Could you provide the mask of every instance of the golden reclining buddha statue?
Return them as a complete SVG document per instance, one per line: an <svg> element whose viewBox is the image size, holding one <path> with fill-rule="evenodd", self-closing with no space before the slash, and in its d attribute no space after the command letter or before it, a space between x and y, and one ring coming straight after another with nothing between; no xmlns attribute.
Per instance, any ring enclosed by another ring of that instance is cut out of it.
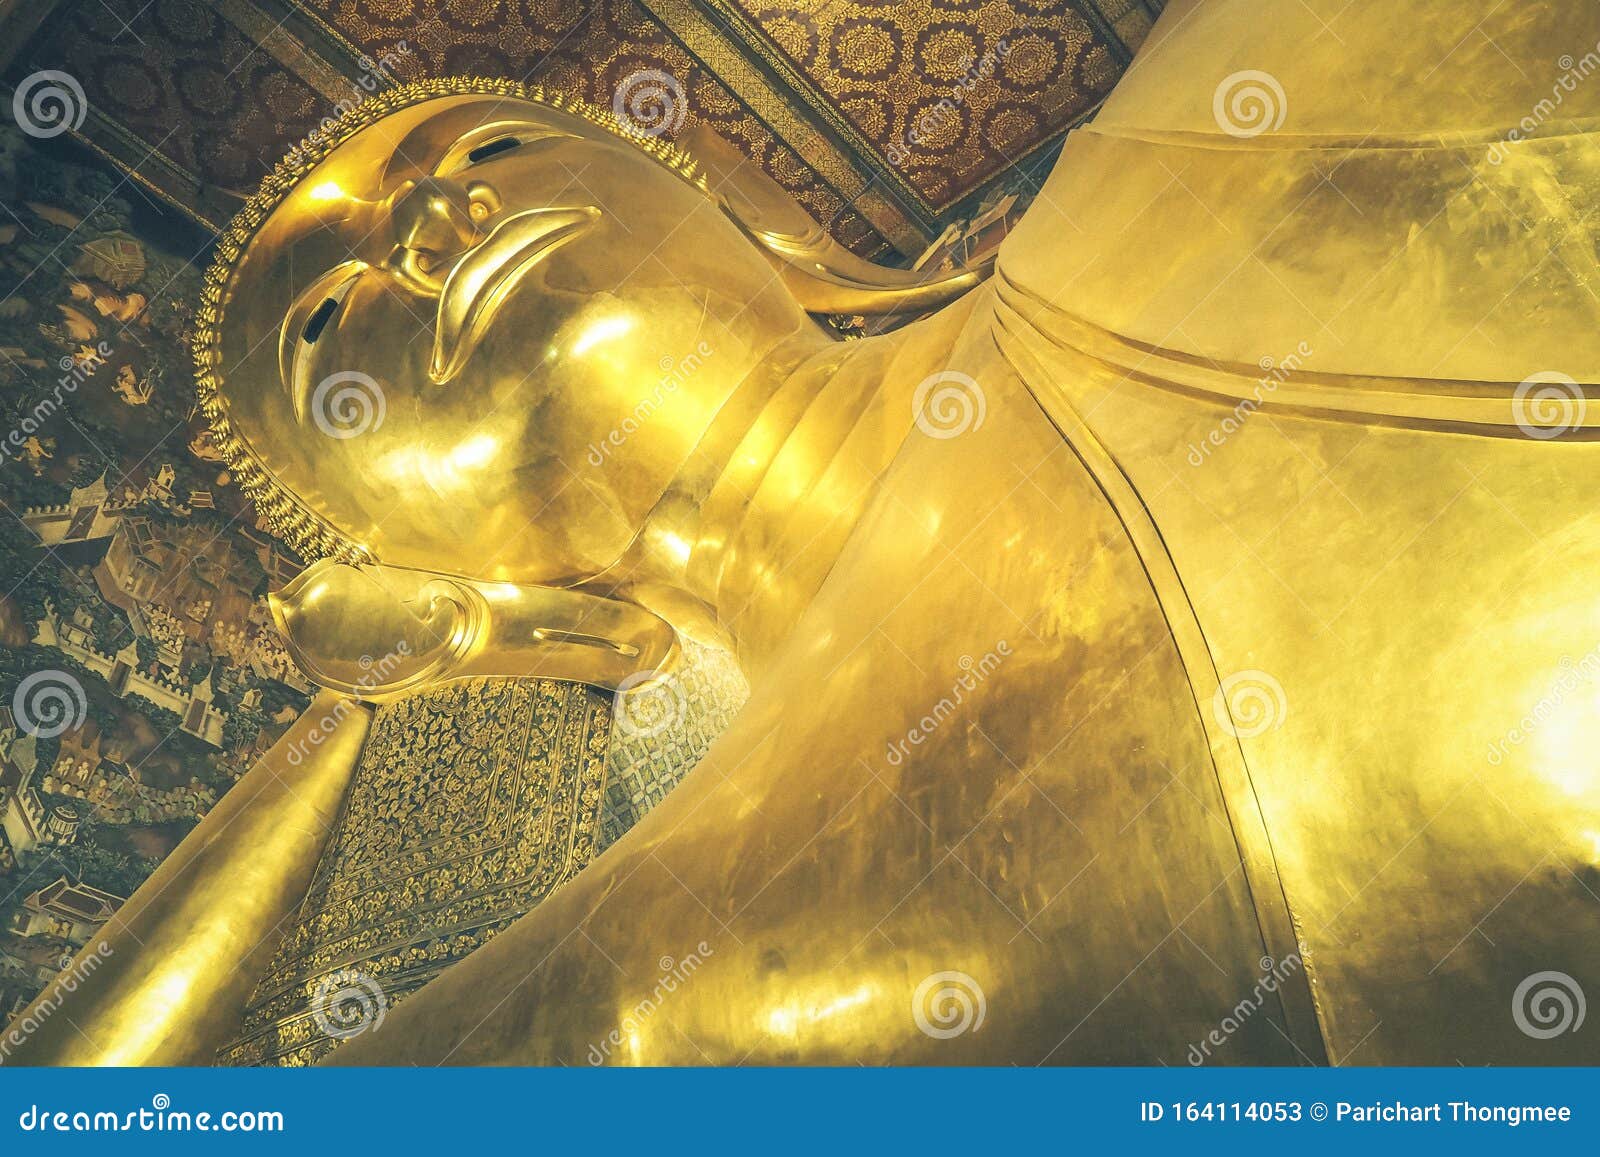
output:
<svg viewBox="0 0 1600 1157"><path fill-rule="evenodd" d="M733 649L750 699L667 798L535 906L329 1056L352 1064L1123 1063L1568 1063L1600 1060L1583 994L1600 992L1600 729L1593 678L1600 659L1600 517L1586 488L1600 462L1582 385L1600 378L1593 215L1600 204L1600 83L1561 86L1562 60L1600 52L1600 8L1573 0L1480 10L1443 0L1371 4L1329 36L1311 5L1176 0L1102 111L1076 133L990 275L924 280L854 260L737 162L636 138L605 115L504 82L429 82L385 94L277 171L222 245L200 336L202 399L261 508L315 564L276 603L294 650L328 691L107 928L109 957L15 1057L31 1063L200 1063L232 1039L272 944L305 896L377 709L444 687L462 713L507 678L533 675L628 692L668 679L691 647ZM921 313L890 333L842 341L817 314Z"/></svg>

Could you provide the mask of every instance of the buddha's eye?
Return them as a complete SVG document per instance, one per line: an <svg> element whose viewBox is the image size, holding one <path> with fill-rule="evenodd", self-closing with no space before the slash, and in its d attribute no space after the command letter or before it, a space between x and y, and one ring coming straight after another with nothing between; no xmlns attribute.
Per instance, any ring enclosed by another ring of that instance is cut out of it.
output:
<svg viewBox="0 0 1600 1157"><path fill-rule="evenodd" d="M367 267L362 261L350 261L336 266L314 280L301 294L286 314L279 337L279 367L283 385L295 402L298 413L318 340L334 323L344 302L355 286L360 275Z"/></svg>
<svg viewBox="0 0 1600 1157"><path fill-rule="evenodd" d="M522 141L514 136L504 136L491 141L477 147L469 151L467 159L469 164L476 164L489 159L504 152L520 147Z"/></svg>
<svg viewBox="0 0 1600 1157"><path fill-rule="evenodd" d="M434 177L450 177L466 180L468 175L465 171L515 150L576 138L573 133L550 124L537 123L520 118L515 118L477 126L456 139L439 158L433 169Z"/></svg>
<svg viewBox="0 0 1600 1157"><path fill-rule="evenodd" d="M302 332L302 342L315 343L328 323L337 311L340 304L340 299L331 297L324 299L306 322Z"/></svg>
<svg viewBox="0 0 1600 1157"><path fill-rule="evenodd" d="M338 278L330 287L327 278L320 279L313 288L325 294L306 317L300 329L300 339L302 343L310 345L315 343L333 319L354 285L357 263L346 263L332 272ZM305 296L306 303L316 300L318 294L314 292Z"/></svg>

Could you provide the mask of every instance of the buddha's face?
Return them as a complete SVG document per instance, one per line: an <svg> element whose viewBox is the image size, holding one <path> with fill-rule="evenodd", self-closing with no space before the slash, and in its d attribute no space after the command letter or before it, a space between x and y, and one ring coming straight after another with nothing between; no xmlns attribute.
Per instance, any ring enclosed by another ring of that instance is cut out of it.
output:
<svg viewBox="0 0 1600 1157"><path fill-rule="evenodd" d="M594 575L619 558L735 386L772 346L809 323L760 253L704 193L639 147L580 117L525 101L495 96L444 96L395 112L341 144L278 204L250 242L225 289L220 330L221 392L233 430L280 483L349 538L388 563L517 582L566 583Z"/></svg>

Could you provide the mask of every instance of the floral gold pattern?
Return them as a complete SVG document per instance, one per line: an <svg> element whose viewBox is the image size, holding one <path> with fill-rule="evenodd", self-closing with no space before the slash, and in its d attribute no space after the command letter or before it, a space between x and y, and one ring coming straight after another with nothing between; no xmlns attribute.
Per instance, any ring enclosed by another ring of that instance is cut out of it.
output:
<svg viewBox="0 0 1600 1157"><path fill-rule="evenodd" d="M805 0L707 0L754 49L796 74L824 115L837 111L839 129L876 154L872 162L890 178L901 177L926 214L938 214L1093 110L1109 90L1147 31L1157 7L1134 0L1064 3L1045 0L928 0L887 4L879 0L816 3ZM1025 119L1006 114L1008 103L1021 101L1043 114ZM936 117L937 131L926 130L930 108L953 108L960 114ZM891 108L887 115L859 95L863 88L881 96ZM899 173L887 160L904 155Z"/></svg>
<svg viewBox="0 0 1600 1157"><path fill-rule="evenodd" d="M65 68L84 86L90 108L117 120L152 149L209 184L235 190L252 187L284 146L308 134L329 110L317 92L209 6L189 0L110 0L82 5L62 5L21 63L28 68Z"/></svg>
<svg viewBox="0 0 1600 1157"><path fill-rule="evenodd" d="M418 0L311 0L304 6L368 54L405 39L421 75L477 74L510 77L566 92L606 108L623 79L634 72L658 69L680 80L686 87L690 118L704 121L774 175L845 245L867 257L885 252L888 243L837 188L802 156L803 141L786 140L771 129L759 110L749 107L679 43L675 33L634 0L502 0L440 4Z"/></svg>
<svg viewBox="0 0 1600 1157"><path fill-rule="evenodd" d="M391 1006L507 927L590 861L596 852L610 730L610 696L585 685L542 680L474 679L380 706L341 816L305 902L247 1010L242 1036L218 1058L230 1065L310 1064L337 1043L328 1037L314 1014L314 996L328 978L352 969L375 981Z"/></svg>

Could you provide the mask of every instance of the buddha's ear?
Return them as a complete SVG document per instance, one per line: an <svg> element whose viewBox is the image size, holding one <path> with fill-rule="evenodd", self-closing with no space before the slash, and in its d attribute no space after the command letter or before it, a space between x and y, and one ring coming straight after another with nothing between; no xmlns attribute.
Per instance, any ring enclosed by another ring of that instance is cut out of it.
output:
<svg viewBox="0 0 1600 1157"><path fill-rule="evenodd" d="M987 267L932 274L876 265L854 255L837 242L776 182L727 141L701 123L695 123L675 142L695 160L714 199L774 264L800 306L812 313L877 315L925 311L954 299L984 280Z"/></svg>

